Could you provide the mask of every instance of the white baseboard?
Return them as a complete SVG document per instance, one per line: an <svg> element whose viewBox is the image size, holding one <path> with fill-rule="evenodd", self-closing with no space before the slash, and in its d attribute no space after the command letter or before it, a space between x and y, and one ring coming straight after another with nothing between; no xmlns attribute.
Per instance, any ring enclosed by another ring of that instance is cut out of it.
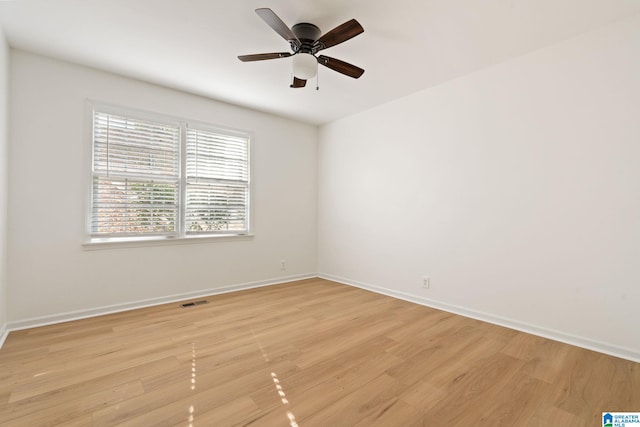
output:
<svg viewBox="0 0 640 427"><path fill-rule="evenodd" d="M356 287L377 293L452 313L501 326L583 348L640 363L640 353L631 349L618 346L537 326L466 308L437 301L406 293L397 291L327 274L319 273L317 277Z"/></svg>
<svg viewBox="0 0 640 427"><path fill-rule="evenodd" d="M8 336L9 332L8 328L6 324L4 324L0 326L0 349L1 349L5 341Z"/></svg>
<svg viewBox="0 0 640 427"><path fill-rule="evenodd" d="M283 277L228 286L178 294L126 303L119 304L69 312L45 316L10 322L6 326L6 332L0 337L6 337L9 332L54 324L126 311L131 310L197 298L262 287L311 278L317 278L317 273ZM0 341L0 349L2 346L2 341Z"/></svg>

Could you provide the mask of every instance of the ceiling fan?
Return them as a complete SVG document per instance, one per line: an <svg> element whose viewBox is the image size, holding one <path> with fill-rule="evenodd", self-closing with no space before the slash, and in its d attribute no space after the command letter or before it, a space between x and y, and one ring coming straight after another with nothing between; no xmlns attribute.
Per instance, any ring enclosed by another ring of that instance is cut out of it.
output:
<svg viewBox="0 0 640 427"><path fill-rule="evenodd" d="M357 79L364 73L364 69L340 60L323 55L315 56L318 52L346 41L365 31L362 26L354 19L348 21L321 36L321 31L316 25L309 23L299 23L290 28L269 8L259 8L254 11L275 31L282 37L289 42L292 52L284 52L243 55L237 56L241 61L246 62L283 58L293 56L293 77L292 88L300 88L305 86L307 79L313 78L317 72L317 63L340 73Z"/></svg>

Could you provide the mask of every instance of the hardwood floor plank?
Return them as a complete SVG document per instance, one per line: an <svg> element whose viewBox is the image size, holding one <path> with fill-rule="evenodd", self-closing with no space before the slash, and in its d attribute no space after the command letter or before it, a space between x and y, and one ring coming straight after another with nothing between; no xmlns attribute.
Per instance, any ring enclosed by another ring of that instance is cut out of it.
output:
<svg viewBox="0 0 640 427"><path fill-rule="evenodd" d="M120 372L116 375L109 375L96 380L58 389L13 403L8 403L0 407L0 420L6 420L22 416L27 416L34 411L41 412L56 411L69 402L75 402L90 410L99 409L105 406L129 399L136 395L145 393L141 381L137 379L132 382L131 378L137 374L144 374L142 370L130 370ZM169 365L161 362L148 364L145 369L161 370L168 369Z"/></svg>
<svg viewBox="0 0 640 427"><path fill-rule="evenodd" d="M8 416L3 417L11 426L20 427L30 427L36 425L64 425L86 419L87 414L100 408L118 403L143 394L144 390L139 380L130 383L124 384L108 389L104 389L88 395L67 395L62 399L54 399L58 402L54 406L47 400L40 400L40 406L32 405L19 407Z"/></svg>
<svg viewBox="0 0 640 427"><path fill-rule="evenodd" d="M389 368L398 364L402 361L394 355L379 353L373 355L362 363L343 371L338 370L335 374L326 380L310 387L295 388L285 379L279 381L286 395L289 409L295 416L298 421L309 417L331 404L346 397L351 393L363 387L367 387L372 380L381 375ZM263 416L252 421L249 425L278 425L281 414L281 408L277 406ZM323 396L319 400L318 396Z"/></svg>
<svg viewBox="0 0 640 427"><path fill-rule="evenodd" d="M111 375L125 369L142 366L147 363L175 355L176 349L159 346L141 346L137 352L129 352L109 359L97 358L93 363L89 360L79 361L77 366L72 362L49 366L49 370L44 371L45 375L34 375L30 381L26 381L14 387L11 393L9 402L13 403L21 400L50 392L60 388L98 379L106 375Z"/></svg>
<svg viewBox="0 0 640 427"><path fill-rule="evenodd" d="M497 353L477 364L470 362L467 370L450 379L445 389L446 396L425 414L432 420L447 420L454 425L473 425L489 415L490 410L496 399L506 391L508 395L507 384L510 384L512 378L523 365L522 361L500 353ZM429 377L424 380L429 382Z"/></svg>
<svg viewBox="0 0 640 427"><path fill-rule="evenodd" d="M364 386L355 389L343 397L324 407L310 416L305 417L300 414L299 423L310 426L353 426L367 418L375 418L375 414L382 414L397 400L397 396L405 386L388 375L383 373ZM297 413L293 404L293 414Z"/></svg>
<svg viewBox="0 0 640 427"><path fill-rule="evenodd" d="M255 405L252 400L245 396L237 399L223 406L214 409L206 410L209 405L203 404L204 412L195 407L193 417L194 425L203 426L229 426L242 425L242 421L256 415L260 412ZM187 426L192 423L191 418L187 417L186 421L175 425L181 427Z"/></svg>
<svg viewBox="0 0 640 427"><path fill-rule="evenodd" d="M399 394L399 398L402 402L406 403L422 413L426 413L432 408L441 400L446 396L446 392L443 390L423 381L419 381L408 387L407 387Z"/></svg>
<svg viewBox="0 0 640 427"><path fill-rule="evenodd" d="M640 364L320 279L309 279L285 284L207 297L209 303L184 309L175 303L10 333L0 353L0 426L110 426L114 425L201 426L215 425L280 426L482 426L598 426L601 411L640 411Z"/></svg>

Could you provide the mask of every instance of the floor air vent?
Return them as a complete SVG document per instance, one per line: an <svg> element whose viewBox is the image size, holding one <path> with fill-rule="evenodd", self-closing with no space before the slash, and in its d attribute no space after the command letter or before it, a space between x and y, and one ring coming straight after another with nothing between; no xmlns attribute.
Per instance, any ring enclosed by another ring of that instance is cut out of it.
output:
<svg viewBox="0 0 640 427"><path fill-rule="evenodd" d="M208 303L208 301L206 300L199 300L201 301L190 302L179 305L183 308L191 307Z"/></svg>

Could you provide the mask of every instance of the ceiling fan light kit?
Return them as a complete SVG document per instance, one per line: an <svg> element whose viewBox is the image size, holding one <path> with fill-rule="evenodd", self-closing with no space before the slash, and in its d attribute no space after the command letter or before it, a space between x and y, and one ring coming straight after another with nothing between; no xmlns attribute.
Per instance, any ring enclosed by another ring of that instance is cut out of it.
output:
<svg viewBox="0 0 640 427"><path fill-rule="evenodd" d="M307 80L312 78L316 75L317 71L317 67L318 61L312 54L308 53L299 53L294 56L292 60L293 66L293 75L300 79Z"/></svg>
<svg viewBox="0 0 640 427"><path fill-rule="evenodd" d="M255 11L267 24L290 44L292 52L285 52L243 55L237 56L241 61L248 62L288 57L293 55L292 66L293 81L290 87L295 88L305 87L306 81L317 75L317 65L319 64L345 75L357 79L364 73L364 69L340 60L322 55L316 56L319 51L339 44L356 36L364 31L361 25L353 18L323 35L318 27L309 23L299 23L290 28L269 8L260 8Z"/></svg>

